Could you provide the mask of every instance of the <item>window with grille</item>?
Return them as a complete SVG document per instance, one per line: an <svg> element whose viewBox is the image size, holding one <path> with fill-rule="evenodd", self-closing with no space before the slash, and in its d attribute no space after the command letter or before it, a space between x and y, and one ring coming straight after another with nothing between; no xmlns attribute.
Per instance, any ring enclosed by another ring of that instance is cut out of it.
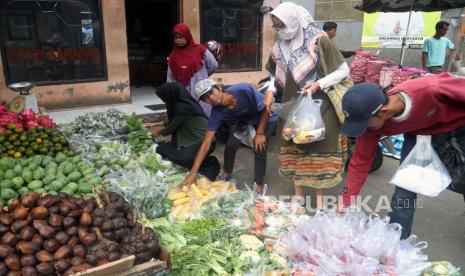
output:
<svg viewBox="0 0 465 276"><path fill-rule="evenodd" d="M103 35L100 9L98 0L52 0L44 1L32 0L28 1L18 0L0 2L0 22L1 26L0 37L1 47L4 63L5 76L8 83L31 81L39 84L97 81L106 79L106 67L103 43Z"/></svg>
<svg viewBox="0 0 465 276"><path fill-rule="evenodd" d="M205 43L210 40L215 40L223 46L224 54L219 66L218 72L243 71L248 71L261 70L261 50L262 38L261 33L263 16L259 10L263 1L257 0L200 0L201 34L201 41Z"/></svg>

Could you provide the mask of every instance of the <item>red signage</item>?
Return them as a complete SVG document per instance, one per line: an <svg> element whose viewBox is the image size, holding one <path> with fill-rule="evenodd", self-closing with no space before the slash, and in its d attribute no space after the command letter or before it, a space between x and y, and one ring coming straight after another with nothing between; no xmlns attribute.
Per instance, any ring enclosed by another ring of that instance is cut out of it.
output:
<svg viewBox="0 0 465 276"><path fill-rule="evenodd" d="M62 48L58 49L52 48L46 50L38 48L11 48L7 50L7 56L10 63L15 63L25 61L33 62L36 61L51 61L60 62L65 61L69 62L78 61L88 61L97 64L101 64L101 54L99 48Z"/></svg>
<svg viewBox="0 0 465 276"><path fill-rule="evenodd" d="M235 55L239 54L244 55L248 55L255 54L257 51L257 44L255 43L238 43L232 42L234 43L225 43L224 47L225 52L231 55Z"/></svg>

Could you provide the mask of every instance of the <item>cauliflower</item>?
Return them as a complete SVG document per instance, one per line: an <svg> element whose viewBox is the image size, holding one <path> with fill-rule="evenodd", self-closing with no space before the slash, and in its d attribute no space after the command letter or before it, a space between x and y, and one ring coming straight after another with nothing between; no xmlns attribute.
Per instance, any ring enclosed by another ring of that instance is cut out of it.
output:
<svg viewBox="0 0 465 276"><path fill-rule="evenodd" d="M269 256L270 261L274 263L277 267L282 268L286 268L288 264L286 260L281 256L277 254L273 253Z"/></svg>
<svg viewBox="0 0 465 276"><path fill-rule="evenodd" d="M239 258L242 262L246 261L249 257L252 263L256 263L260 261L261 259L257 251L250 250L242 252Z"/></svg>
<svg viewBox="0 0 465 276"><path fill-rule="evenodd" d="M242 235L239 237L242 247L246 250L252 250L257 251L264 246L263 242L259 240L256 236L250 235Z"/></svg>

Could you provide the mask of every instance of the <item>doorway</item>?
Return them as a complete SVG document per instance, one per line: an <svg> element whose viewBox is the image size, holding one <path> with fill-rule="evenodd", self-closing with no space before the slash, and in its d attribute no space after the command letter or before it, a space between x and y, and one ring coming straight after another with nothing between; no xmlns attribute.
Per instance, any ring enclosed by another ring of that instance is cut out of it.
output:
<svg viewBox="0 0 465 276"><path fill-rule="evenodd" d="M147 87L157 87L166 80L167 64L167 58L172 48L171 30L175 24L179 22L179 1L167 0L125 0L128 47L128 54L131 86L138 88ZM151 92L153 96L153 88Z"/></svg>

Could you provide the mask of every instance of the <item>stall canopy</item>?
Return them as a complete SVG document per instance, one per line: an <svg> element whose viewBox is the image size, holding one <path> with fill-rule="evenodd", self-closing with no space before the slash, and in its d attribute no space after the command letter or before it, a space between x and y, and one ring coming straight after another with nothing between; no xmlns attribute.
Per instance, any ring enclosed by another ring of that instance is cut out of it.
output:
<svg viewBox="0 0 465 276"><path fill-rule="evenodd" d="M441 11L452 9L465 7L465 0L365 0L360 4L354 7L361 11L369 13L378 12L399 12L420 11L424 12Z"/></svg>
<svg viewBox="0 0 465 276"><path fill-rule="evenodd" d="M407 35L409 28L412 11L420 11L424 12L441 11L458 8L465 8L465 0L363 0L361 4L354 7L361 11L369 13L378 12L410 12L408 22L406 35ZM400 57L400 66L404 65L403 64L404 54L406 42L406 37L403 37L401 52Z"/></svg>

